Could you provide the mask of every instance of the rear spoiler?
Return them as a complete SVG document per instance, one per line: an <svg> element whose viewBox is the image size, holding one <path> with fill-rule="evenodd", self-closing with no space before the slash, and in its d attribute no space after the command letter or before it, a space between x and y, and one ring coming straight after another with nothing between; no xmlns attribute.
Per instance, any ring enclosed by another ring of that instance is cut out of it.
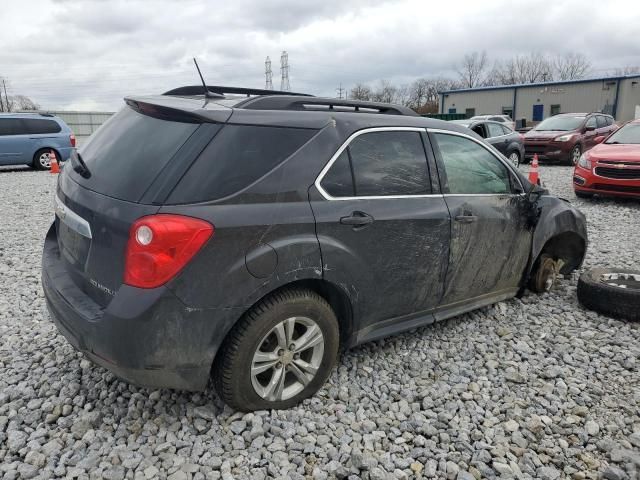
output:
<svg viewBox="0 0 640 480"><path fill-rule="evenodd" d="M220 105L208 103L194 109L194 101L177 99L170 97L125 97L125 102L129 107L141 114L164 120L187 123L225 123L231 115L232 109Z"/></svg>

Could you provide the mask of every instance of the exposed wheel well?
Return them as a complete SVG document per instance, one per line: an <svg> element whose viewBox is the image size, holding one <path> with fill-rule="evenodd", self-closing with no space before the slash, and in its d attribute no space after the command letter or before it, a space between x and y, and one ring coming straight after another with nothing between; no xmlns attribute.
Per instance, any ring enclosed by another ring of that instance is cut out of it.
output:
<svg viewBox="0 0 640 480"><path fill-rule="evenodd" d="M565 262L559 273L565 274L569 273L579 267L584 257L586 249L586 245L584 239L574 232L564 232L547 240L538 257L545 253L556 259L561 259Z"/></svg>

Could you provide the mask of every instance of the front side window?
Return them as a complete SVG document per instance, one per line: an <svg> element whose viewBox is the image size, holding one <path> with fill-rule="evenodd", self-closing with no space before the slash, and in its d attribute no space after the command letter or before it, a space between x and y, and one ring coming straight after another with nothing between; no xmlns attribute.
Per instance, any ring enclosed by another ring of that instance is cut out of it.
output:
<svg viewBox="0 0 640 480"><path fill-rule="evenodd" d="M605 117L601 116L597 116L597 128L603 128L607 126L607 123Z"/></svg>
<svg viewBox="0 0 640 480"><path fill-rule="evenodd" d="M354 139L335 161L321 181L321 187L332 197L358 197L431 194L426 157L420 133L413 131L382 131L362 134Z"/></svg>
<svg viewBox="0 0 640 480"><path fill-rule="evenodd" d="M585 127L590 128L592 127L595 128L597 127L597 122L595 117L590 117L587 121L585 125Z"/></svg>
<svg viewBox="0 0 640 480"><path fill-rule="evenodd" d="M507 135L513 133L513 130L512 130L508 127L504 125L501 126L501 127L505 135Z"/></svg>
<svg viewBox="0 0 640 480"><path fill-rule="evenodd" d="M454 135L437 133L435 136L445 172L444 186L446 191L451 194L507 194L511 193L509 172L505 165L500 162L496 157L478 143L464 137Z"/></svg>

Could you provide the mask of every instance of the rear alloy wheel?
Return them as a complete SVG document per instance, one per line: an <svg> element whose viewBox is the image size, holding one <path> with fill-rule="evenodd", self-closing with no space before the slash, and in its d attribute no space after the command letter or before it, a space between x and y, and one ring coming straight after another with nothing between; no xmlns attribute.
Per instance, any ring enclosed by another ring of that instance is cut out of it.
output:
<svg viewBox="0 0 640 480"><path fill-rule="evenodd" d="M311 396L325 383L337 359L339 340L338 322L333 311L324 298L309 290L293 289L278 292L268 297L252 308L230 332L214 365L213 375L216 388L223 400L233 408L243 411L290 408L302 400Z"/></svg>
<svg viewBox="0 0 640 480"><path fill-rule="evenodd" d="M32 165L34 169L39 170L49 170L51 167L51 150L38 150L34 156Z"/></svg>
<svg viewBox="0 0 640 480"><path fill-rule="evenodd" d="M553 259L550 255L542 254L536 262L532 271L529 282L529 289L536 293L544 293L550 291L554 285L560 268L557 261Z"/></svg>
<svg viewBox="0 0 640 480"><path fill-rule="evenodd" d="M596 268L584 272L579 279L577 289L578 301L587 308L608 315L635 321L640 321L640 271L634 270L611 268Z"/></svg>
<svg viewBox="0 0 640 480"><path fill-rule="evenodd" d="M517 151L513 151L508 157L509 161L517 168L519 166L520 162L520 156L518 152Z"/></svg>
<svg viewBox="0 0 640 480"><path fill-rule="evenodd" d="M576 165L578 162L582 153L580 145L575 145L571 151L570 155L570 159L571 165Z"/></svg>

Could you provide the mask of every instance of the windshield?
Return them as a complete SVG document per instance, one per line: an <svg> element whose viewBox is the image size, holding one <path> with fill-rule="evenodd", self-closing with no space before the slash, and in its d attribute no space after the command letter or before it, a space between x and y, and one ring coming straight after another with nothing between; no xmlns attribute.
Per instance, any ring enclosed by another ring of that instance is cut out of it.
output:
<svg viewBox="0 0 640 480"><path fill-rule="evenodd" d="M585 117L559 116L555 116L547 119L541 122L534 130L539 131L565 131L574 130L578 128L583 122Z"/></svg>
<svg viewBox="0 0 640 480"><path fill-rule="evenodd" d="M608 144L640 144L640 123L632 123L624 126L618 130L609 137L605 143Z"/></svg>

